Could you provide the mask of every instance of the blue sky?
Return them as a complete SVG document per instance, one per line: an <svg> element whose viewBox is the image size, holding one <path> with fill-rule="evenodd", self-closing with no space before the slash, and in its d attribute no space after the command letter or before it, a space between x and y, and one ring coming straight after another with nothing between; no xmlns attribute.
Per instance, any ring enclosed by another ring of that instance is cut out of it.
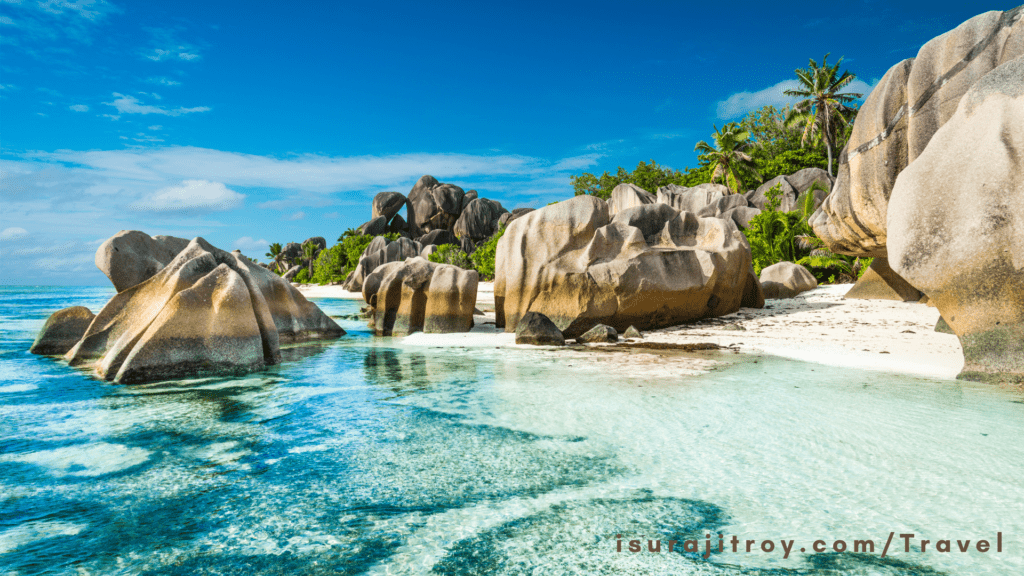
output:
<svg viewBox="0 0 1024 576"><path fill-rule="evenodd" d="M303 3L62 0L0 0L0 284L108 284L92 262L97 245L123 228L206 240L263 259L267 244L323 236L331 243L345 230L369 219L372 195L386 189L406 193L423 173L504 202L505 207L538 206L572 195L569 175L628 167L650 159L679 170L697 164L693 146L719 125L763 104L786 104L781 92L797 68L830 52L860 78L855 91L866 92L892 65L915 54L923 43L983 11L1012 9L1019 2L910 2L866 0L830 3L541 2L502 6L484 2Z"/></svg>

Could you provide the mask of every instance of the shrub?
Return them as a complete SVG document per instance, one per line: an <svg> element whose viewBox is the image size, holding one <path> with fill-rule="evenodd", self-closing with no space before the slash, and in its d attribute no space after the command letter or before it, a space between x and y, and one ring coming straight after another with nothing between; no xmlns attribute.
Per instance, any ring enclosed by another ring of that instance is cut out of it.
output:
<svg viewBox="0 0 1024 576"><path fill-rule="evenodd" d="M445 244L438 247L438 250L428 256L428 260L432 262L452 265L466 269L474 269L473 263L468 255L459 246L452 244Z"/></svg>
<svg viewBox="0 0 1024 576"><path fill-rule="evenodd" d="M303 268L293 277L292 282L302 284L309 283L310 279L307 269Z"/></svg>
<svg viewBox="0 0 1024 576"><path fill-rule="evenodd" d="M313 269L312 282L322 285L343 280L346 261L346 257L343 244L337 244L329 248L321 251L313 264Z"/></svg>
<svg viewBox="0 0 1024 576"><path fill-rule="evenodd" d="M341 240L342 251L345 257L343 270L341 276L346 277L349 273L355 269L363 252L375 236L369 235L352 235L346 236L342 235ZM401 236L397 233L389 233L382 235L392 241L396 240Z"/></svg>
<svg viewBox="0 0 1024 576"><path fill-rule="evenodd" d="M503 226L490 238L478 247L470 256L475 268L478 272L483 280L492 281L495 276L495 267L496 249L498 242L505 232L505 227Z"/></svg>

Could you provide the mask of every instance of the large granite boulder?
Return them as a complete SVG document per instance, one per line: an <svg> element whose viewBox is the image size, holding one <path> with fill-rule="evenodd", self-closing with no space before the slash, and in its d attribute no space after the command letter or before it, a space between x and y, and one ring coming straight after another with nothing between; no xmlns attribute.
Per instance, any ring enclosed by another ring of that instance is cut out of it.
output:
<svg viewBox="0 0 1024 576"><path fill-rule="evenodd" d="M873 299L903 301L919 301L923 295L918 289L912 286L904 279L893 271L885 257L876 257L868 268L844 297L848 299Z"/></svg>
<svg viewBox="0 0 1024 576"><path fill-rule="evenodd" d="M780 203L777 210L784 212L788 212L794 210L796 206L797 192L785 175L780 175L764 183L751 193L746 194L745 197L751 206L765 211L768 201L766 193L775 186L779 186L782 194L779 198Z"/></svg>
<svg viewBox="0 0 1024 576"><path fill-rule="evenodd" d="M407 213L412 235L417 237L434 230L451 230L458 218L462 209L464 193L463 189L452 184L445 184L438 182L433 176L425 175L419 179L408 195L408 208Z"/></svg>
<svg viewBox="0 0 1024 576"><path fill-rule="evenodd" d="M433 263L419 257L403 262L390 262L379 267L368 276L363 286L363 297L369 305L375 334L382 336L403 336L419 331L434 333L467 332L472 328L478 283L477 271L463 269L450 265Z"/></svg>
<svg viewBox="0 0 1024 576"><path fill-rule="evenodd" d="M316 246L318 252L327 248L327 240L323 237L312 237L302 242L302 246L305 246L307 244L312 244Z"/></svg>
<svg viewBox="0 0 1024 576"><path fill-rule="evenodd" d="M900 62L886 73L859 110L847 148L840 154L835 187L811 220L815 232L834 252L857 256L887 256L889 202L897 177L923 153L937 130L954 115L959 102L973 84L995 68L1024 54L1024 10L1024 6L1004 12L986 12L931 40L920 49L916 58ZM889 260L898 271L895 259Z"/></svg>
<svg viewBox="0 0 1024 576"><path fill-rule="evenodd" d="M409 258L419 256L423 249L423 245L416 241L402 237L394 242L383 236L376 236L364 250L356 267L346 280L343 286L345 290L352 292L358 292L362 291L365 279L381 265L392 262L401 262Z"/></svg>
<svg viewBox="0 0 1024 576"><path fill-rule="evenodd" d="M613 190L607 202L610 208L610 215L612 216L626 209L649 204L653 204L657 201L657 197L649 192L631 183L623 183L616 186Z"/></svg>
<svg viewBox="0 0 1024 576"><path fill-rule="evenodd" d="M826 171L820 168L810 167L798 171L785 177L788 183L791 185L798 197L807 192L817 182L825 191L826 195L830 190L835 180Z"/></svg>
<svg viewBox="0 0 1024 576"><path fill-rule="evenodd" d="M510 212L504 213L499 217L498 224L498 228L507 227L508 223L518 218L535 210L534 208L516 208Z"/></svg>
<svg viewBox="0 0 1024 576"><path fill-rule="evenodd" d="M388 226L388 233L396 233L405 236L409 235L409 226L405 219L400 215L395 214Z"/></svg>
<svg viewBox="0 0 1024 576"><path fill-rule="evenodd" d="M766 299L787 299L792 298L803 292L811 290L817 287L817 281L807 268L791 262L783 261L764 268L761 272L759 280Z"/></svg>
<svg viewBox="0 0 1024 576"><path fill-rule="evenodd" d="M371 220L383 216L389 223L407 203L407 199L403 194L393 191L387 191L376 194L372 203Z"/></svg>
<svg viewBox="0 0 1024 576"><path fill-rule="evenodd" d="M552 321L543 314L536 312L529 312L524 314L517 324L515 331L515 343L524 345L557 346L565 346L565 338Z"/></svg>
<svg viewBox="0 0 1024 576"><path fill-rule="evenodd" d="M68 352L84 335L95 316L87 307L76 306L57 311L49 317L40 331L30 349L30 353L44 355L62 355Z"/></svg>
<svg viewBox="0 0 1024 576"><path fill-rule="evenodd" d="M384 216L378 216L364 223L357 228L360 235L366 235L377 236L382 235L388 232L388 219Z"/></svg>
<svg viewBox="0 0 1024 576"><path fill-rule="evenodd" d="M484 198L476 198L466 205L454 226L453 233L461 239L482 240L491 237L497 229L500 217L508 211L498 202Z"/></svg>
<svg viewBox="0 0 1024 576"><path fill-rule="evenodd" d="M239 253L217 249L201 238L195 238L158 272L145 281L116 294L96 316L80 339L64 356L72 366L92 366L99 377L121 383L130 383L201 375L246 373L281 361L280 344L307 340L337 338L345 333L340 327L283 279L253 263Z"/></svg>
<svg viewBox="0 0 1024 576"><path fill-rule="evenodd" d="M646 329L669 326L700 318L727 314L738 310L750 286L751 258L748 243L731 221L714 218L700 218L689 212L681 213L664 204L644 204L624 210L613 218L610 205L592 196L579 196L534 211L510 223L497 246L495 289L496 324L514 332L520 319L528 312L539 312L549 317L567 338L574 338L598 323L607 324L622 332L631 325Z"/></svg>
<svg viewBox="0 0 1024 576"><path fill-rule="evenodd" d="M101 244L95 255L95 264L110 280L119 293L148 279L158 272L188 245L188 240L169 236L150 236L142 232L122 230Z"/></svg>
<svg viewBox="0 0 1024 576"><path fill-rule="evenodd" d="M1024 54L996 67L977 81L960 100L955 112L934 134L924 151L896 178L887 211L889 262L899 275L926 294L961 341L966 361L962 377L973 379L1004 379L1024 383ZM1024 22L1018 21L1014 29L1024 32ZM1024 49L1024 33L1016 37Z"/></svg>
<svg viewBox="0 0 1024 576"><path fill-rule="evenodd" d="M282 250L285 260L290 263L303 257L303 252L301 244L294 242L288 242Z"/></svg>
<svg viewBox="0 0 1024 576"><path fill-rule="evenodd" d="M459 240L451 231L442 229L437 230L434 230L422 236L417 240L422 246L435 245L439 246L447 244L459 245Z"/></svg>
<svg viewBox="0 0 1024 576"><path fill-rule="evenodd" d="M730 196L728 189L724 186L715 184L706 184L693 187L686 187L672 184L658 188L656 196L656 201L670 206L681 212L692 212L697 213L709 205L714 203L723 198Z"/></svg>

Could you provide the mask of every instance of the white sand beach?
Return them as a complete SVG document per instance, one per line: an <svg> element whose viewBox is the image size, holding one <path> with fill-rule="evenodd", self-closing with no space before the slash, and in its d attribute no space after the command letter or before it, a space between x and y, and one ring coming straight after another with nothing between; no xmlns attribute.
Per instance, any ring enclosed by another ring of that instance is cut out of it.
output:
<svg viewBox="0 0 1024 576"><path fill-rule="evenodd" d="M686 325L644 332L644 342L672 344L712 343L750 353L761 353L832 366L874 370L940 378L954 378L963 368L963 354L957 336L933 331L940 315L936 309L923 304L878 300L843 299L852 284L822 286L791 299L768 300L764 309L744 308L734 314ZM460 334L414 334L402 340L407 345L481 347L515 347L514 335L493 328L493 283L481 283L478 293L478 308L486 314L475 317L477 325L472 332ZM681 356L636 352L603 355L594 359L614 370L678 370L685 373L708 368L708 362ZM340 286L298 286L306 297L361 299L361 294L343 291ZM566 349L557 353L575 357L582 352Z"/></svg>

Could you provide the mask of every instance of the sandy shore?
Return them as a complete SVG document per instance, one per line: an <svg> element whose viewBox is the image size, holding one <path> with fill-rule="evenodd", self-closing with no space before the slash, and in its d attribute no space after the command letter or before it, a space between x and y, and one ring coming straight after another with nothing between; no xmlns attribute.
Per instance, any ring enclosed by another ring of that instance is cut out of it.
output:
<svg viewBox="0 0 1024 576"><path fill-rule="evenodd" d="M359 300L362 301L363 297L361 292L350 292L345 290L340 286L324 286L305 284L293 284L306 298L333 298ZM477 306L480 310L493 312L494 308L494 287L493 282L480 282L478 285L477 302Z"/></svg>
<svg viewBox="0 0 1024 576"><path fill-rule="evenodd" d="M877 300L847 300L842 298L852 284L823 286L788 300L768 300L764 309L742 309L734 314L687 325L645 332L644 342L675 344L712 343L750 353L761 353L828 365L953 379L963 368L963 354L956 336L933 331L940 314L936 309L922 304ZM442 335L414 334L402 340L409 345L475 347L515 347L514 336L497 330L493 324L493 283L481 283L478 295L478 308L486 313L475 318L477 325L471 333ZM670 355L634 353L603 354L596 360L613 370L676 370L686 373L706 369L707 362ZM361 295L346 292L337 287L298 287L308 297L349 298L361 299ZM556 353L574 357L583 354L580 350L561 349Z"/></svg>

